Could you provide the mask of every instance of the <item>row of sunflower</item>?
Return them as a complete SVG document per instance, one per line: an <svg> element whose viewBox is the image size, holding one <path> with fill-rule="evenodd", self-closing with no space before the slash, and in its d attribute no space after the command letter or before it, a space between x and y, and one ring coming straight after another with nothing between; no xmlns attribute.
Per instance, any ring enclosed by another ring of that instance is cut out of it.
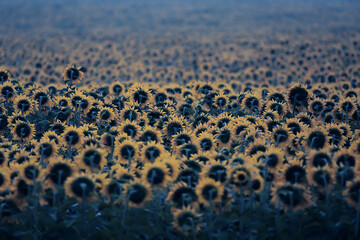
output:
<svg viewBox="0 0 360 240"><path fill-rule="evenodd" d="M264 83L260 86L230 82L213 84L197 81L184 85L174 84L162 85L128 82L116 82L99 86L81 85L86 71L85 67L70 65L63 73L64 83L45 87L12 79L8 71L2 70L0 74L2 82L0 86L1 100L0 128L2 141L0 153L1 174L0 179L2 221L18 220L15 214L38 206L57 208L68 199L76 199L85 211L85 205L97 201L121 209L126 214L127 208L143 208L151 211L152 202L161 201L172 214L174 227L186 234L197 234L211 225L215 214L232 214L237 207L254 210L254 204L263 204L273 209L282 209L291 213L323 204L330 206L338 197L359 210L360 198L359 159L360 153L359 129L360 110L357 98L359 91L356 86L349 85L345 87L346 82L328 84L292 85L287 88ZM331 215L329 208L326 213L327 218ZM101 209L97 209L97 214L101 214Z"/></svg>

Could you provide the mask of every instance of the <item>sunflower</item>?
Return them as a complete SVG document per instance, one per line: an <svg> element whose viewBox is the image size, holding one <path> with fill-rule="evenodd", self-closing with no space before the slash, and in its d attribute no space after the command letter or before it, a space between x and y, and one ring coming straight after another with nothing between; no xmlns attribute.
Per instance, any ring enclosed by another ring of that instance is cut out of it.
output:
<svg viewBox="0 0 360 240"><path fill-rule="evenodd" d="M76 148L80 147L83 143L84 140L83 127L79 127L79 128L72 126L67 126L63 133L62 134L62 143L70 148Z"/></svg>
<svg viewBox="0 0 360 240"><path fill-rule="evenodd" d="M181 158L185 157L186 159L190 159L192 155L200 153L199 152L197 145L196 145L192 143L186 143L186 144L179 146L177 150L176 151L178 157Z"/></svg>
<svg viewBox="0 0 360 240"><path fill-rule="evenodd" d="M0 178L0 192L2 192L6 190L8 190L8 188L9 188L11 184L10 179L10 172L9 168L5 167L1 167Z"/></svg>
<svg viewBox="0 0 360 240"><path fill-rule="evenodd" d="M317 150L326 148L328 145L329 144L328 135L323 127L315 127L317 128L309 129L306 135L306 147L310 149L314 149Z"/></svg>
<svg viewBox="0 0 360 240"><path fill-rule="evenodd" d="M105 150L99 148L95 145L90 145L81 150L80 154L76 157L76 161L79 165L79 167L80 167L87 170L91 172L96 171L101 171L106 164L106 160L105 158L106 154Z"/></svg>
<svg viewBox="0 0 360 240"><path fill-rule="evenodd" d="M201 215L194 210L189 207L184 207L186 208L178 209L174 210L173 217L174 215L174 220L173 225L176 229L185 234L188 235L188 234L196 232L200 230L200 221Z"/></svg>
<svg viewBox="0 0 360 240"><path fill-rule="evenodd" d="M126 187L125 194L125 200L129 205L130 206L136 207L140 207L150 200L151 200L152 196L151 186L146 182L138 180L134 180L136 181L132 181L128 184L126 184L125 189Z"/></svg>
<svg viewBox="0 0 360 240"><path fill-rule="evenodd" d="M310 112L314 114L315 116L319 116L325 109L325 102L324 100L319 98L316 98L309 101L309 108Z"/></svg>
<svg viewBox="0 0 360 240"><path fill-rule="evenodd" d="M241 117L236 119L231 128L232 134L233 135L235 140L242 140L243 136L246 134L248 127L252 124L245 118Z"/></svg>
<svg viewBox="0 0 360 240"><path fill-rule="evenodd" d="M285 103L285 102L280 101L280 102L273 100L271 100L266 103L265 111L272 111L276 112L279 116L279 117L283 117L286 113L287 111L287 107Z"/></svg>
<svg viewBox="0 0 360 240"><path fill-rule="evenodd" d="M9 71L8 70L0 69L0 83L3 84L8 81L11 81L11 75Z"/></svg>
<svg viewBox="0 0 360 240"><path fill-rule="evenodd" d="M36 149L36 153L41 159L46 160L52 158L57 155L58 148L55 142L56 141L41 141L41 143L37 145Z"/></svg>
<svg viewBox="0 0 360 240"><path fill-rule="evenodd" d="M356 98L352 98L348 97L340 101L338 105L339 105L341 113L345 114L347 116L351 116L356 109L354 102L356 102Z"/></svg>
<svg viewBox="0 0 360 240"><path fill-rule="evenodd" d="M187 184L188 185L193 187L197 185L200 179L199 173L195 170L192 168L187 167L179 172L175 181L176 182L183 182Z"/></svg>
<svg viewBox="0 0 360 240"><path fill-rule="evenodd" d="M216 134L215 141L219 146L220 149L225 148L227 148L231 146L232 140L232 134L231 127L225 126L227 127L224 127L218 131L218 134Z"/></svg>
<svg viewBox="0 0 360 240"><path fill-rule="evenodd" d="M76 67L75 65L68 65L65 69L62 76L63 76L63 81L64 79L65 83L69 83L70 87L73 83L77 83L84 79L83 78L84 74L83 69L81 66Z"/></svg>
<svg viewBox="0 0 360 240"><path fill-rule="evenodd" d="M130 138L135 139L140 135L141 128L137 123L136 121L131 121L127 120L123 122L122 123L118 128L119 132L123 132L127 134Z"/></svg>
<svg viewBox="0 0 360 240"><path fill-rule="evenodd" d="M146 125L140 132L139 136L139 140L143 142L150 142L154 141L156 143L160 142L161 138L161 132L157 129L153 127Z"/></svg>
<svg viewBox="0 0 360 240"><path fill-rule="evenodd" d="M220 182L216 182L216 181L210 178L203 178L196 187L196 193L199 198L199 202L204 204L205 205L210 205L221 201L221 196L223 195L224 189Z"/></svg>
<svg viewBox="0 0 360 240"><path fill-rule="evenodd" d="M93 175L81 173L76 173L70 177L66 178L64 185L65 185L65 190L67 195L71 197L75 197L78 201L82 201L81 202L90 200L90 201L95 199L95 191L96 185L95 180L95 176Z"/></svg>
<svg viewBox="0 0 360 240"><path fill-rule="evenodd" d="M34 107L35 103L33 100L25 95L19 95L15 97L14 102L14 107L16 111L16 112L20 112L22 115L26 115L32 111Z"/></svg>
<svg viewBox="0 0 360 240"><path fill-rule="evenodd" d="M274 194L271 200L275 205L276 206L281 206L286 210L293 210L295 211L306 208L309 204L310 202L308 194L302 186L295 185L291 184L283 184L279 183L275 185L274 190Z"/></svg>
<svg viewBox="0 0 360 240"><path fill-rule="evenodd" d="M289 104L293 107L293 114L297 107L303 106L307 108L308 104L309 93L306 86L300 84L296 84L289 88L287 95L288 100L287 98Z"/></svg>
<svg viewBox="0 0 360 240"><path fill-rule="evenodd" d="M297 118L289 118L291 119L286 119L286 124L284 124L289 128L292 133L292 134L296 136L298 134L304 132L306 128L304 124Z"/></svg>
<svg viewBox="0 0 360 240"><path fill-rule="evenodd" d="M214 101L214 106L219 109L225 108L224 107L229 102L228 97L228 96L223 94L223 93L218 94L220 95L215 96Z"/></svg>
<svg viewBox="0 0 360 240"><path fill-rule="evenodd" d="M307 114L309 113L303 112L296 115L296 118L305 125L309 126L310 128L315 127L316 124L315 123L314 119L309 115Z"/></svg>
<svg viewBox="0 0 360 240"><path fill-rule="evenodd" d="M20 140L20 142L27 142L32 139L35 135L35 131L34 124L31 124L27 122L21 121L16 121L12 129L12 133L15 140Z"/></svg>
<svg viewBox="0 0 360 240"><path fill-rule="evenodd" d="M253 113L258 113L260 110L262 106L262 102L261 98L262 97L257 94L251 93L245 93L245 96L243 100L242 101L241 106L246 112Z"/></svg>
<svg viewBox="0 0 360 240"><path fill-rule="evenodd" d="M228 167L227 169L227 164L214 161L215 160L210 160L209 164L206 167L203 172L203 175L208 178L212 179L217 182L220 182L221 184L225 184L230 177L230 173Z"/></svg>
<svg viewBox="0 0 360 240"><path fill-rule="evenodd" d="M194 188L191 187L182 182L181 182L172 186L168 195L167 200L167 201L171 201L174 207L180 209L184 207L193 206L197 202L198 198Z"/></svg>
<svg viewBox="0 0 360 240"><path fill-rule="evenodd" d="M137 169L134 168L136 167L124 167L120 165L119 163L114 165L111 168L111 178L116 180L121 183L128 183L131 181L135 180L137 173Z"/></svg>
<svg viewBox="0 0 360 240"><path fill-rule="evenodd" d="M283 165L281 169L279 171L276 177L276 181L286 182L290 184L305 185L307 184L307 169L306 167L302 165L302 161L296 158L292 160L287 164Z"/></svg>
<svg viewBox="0 0 360 240"><path fill-rule="evenodd" d="M168 172L168 169L166 164L162 162L157 162L153 163L146 163L143 170L142 171L142 177L143 181L149 183L153 188L153 186L160 187L166 187L170 179Z"/></svg>
<svg viewBox="0 0 360 240"><path fill-rule="evenodd" d="M346 201L352 206L357 209L358 207L359 209L360 201L360 179L358 175L353 181L347 183L346 188L345 196L347 196Z"/></svg>
<svg viewBox="0 0 360 240"><path fill-rule="evenodd" d="M99 122L100 124L104 122L107 123L111 122L111 121L115 120L116 117L114 112L112 108L106 107L100 107L99 116L100 117Z"/></svg>
<svg viewBox="0 0 360 240"><path fill-rule="evenodd" d="M133 101L141 105L146 105L152 102L153 97L149 88L145 86L143 86L139 84L135 84L129 89L130 99Z"/></svg>
<svg viewBox="0 0 360 240"><path fill-rule="evenodd" d="M32 160L22 163L24 164L18 165L18 170L20 173L20 177L24 180L29 184L34 184L34 182L39 182L43 180L45 171L41 168L39 164L33 159Z"/></svg>
<svg viewBox="0 0 360 240"><path fill-rule="evenodd" d="M307 158L307 167L318 167L331 166L332 164L332 157L329 153L329 149L325 149L321 150L311 150Z"/></svg>
<svg viewBox="0 0 360 240"><path fill-rule="evenodd" d="M68 178L72 176L79 171L76 165L65 160L59 159L61 158L56 158L51 160L50 161L46 168L46 174L47 172L46 178L46 182L48 182L51 187L55 190L57 185L58 186L63 186L67 179Z"/></svg>
<svg viewBox="0 0 360 240"><path fill-rule="evenodd" d="M174 116L172 116L163 127L163 133L167 139L172 139L173 136L185 130L185 120L182 118Z"/></svg>
<svg viewBox="0 0 360 240"><path fill-rule="evenodd" d="M6 101L8 101L14 99L16 95L15 89L13 85L9 82L5 82L4 84L0 86L0 96Z"/></svg>
<svg viewBox="0 0 360 240"><path fill-rule="evenodd" d="M308 171L308 175L307 177L309 181L309 184L315 186L322 188L328 188L333 184L334 184L335 177L334 176L334 170L327 166L325 166L321 168L317 167L310 168Z"/></svg>
<svg viewBox="0 0 360 240"><path fill-rule="evenodd" d="M195 140L195 137L192 132L188 131L182 131L174 135L171 141L171 145L174 152L176 153L176 151L180 148L178 147L187 143L192 142Z"/></svg>
<svg viewBox="0 0 360 240"><path fill-rule="evenodd" d="M276 127L273 131L272 137L272 141L274 142L276 147L283 147L289 145L289 143L291 143L294 138L294 136L291 131L292 130L285 125L281 125L283 126Z"/></svg>
<svg viewBox="0 0 360 240"><path fill-rule="evenodd" d="M42 107L46 106L50 106L51 104L51 100L46 91L42 90L43 89L39 89L34 91L32 97L33 99L38 105L39 110L42 110Z"/></svg>
<svg viewBox="0 0 360 240"><path fill-rule="evenodd" d="M141 154L143 161L143 162L147 162L152 163L156 161L158 159L162 157L162 156L166 151L163 145L158 143L152 142L148 142L142 147Z"/></svg>
<svg viewBox="0 0 360 240"><path fill-rule="evenodd" d="M119 81L115 81L117 82L114 82L110 85L109 90L110 90L110 94L117 96L120 96L125 90L124 86Z"/></svg>
<svg viewBox="0 0 360 240"><path fill-rule="evenodd" d="M129 139L127 139L122 142L116 142L115 145L114 156L116 156L119 162L120 161L122 163L127 163L130 165L132 161L136 160L138 156L139 152L139 147L137 143L133 140Z"/></svg>
<svg viewBox="0 0 360 240"><path fill-rule="evenodd" d="M358 166L357 162L359 158L359 155L355 152L354 152L349 149L343 149L339 151L334 155L334 159L337 165L340 166L356 167Z"/></svg>
<svg viewBox="0 0 360 240"><path fill-rule="evenodd" d="M101 192L103 195L107 197L107 201L110 202L112 202L122 196L124 192L124 183L123 183L116 179L112 179L106 178L103 184L103 186Z"/></svg>
<svg viewBox="0 0 360 240"><path fill-rule="evenodd" d="M179 162L177 158L176 160L176 157L169 154L163 154L163 155L160 159L159 157L159 162L164 162L167 167L168 171L167 172L171 179L175 179L178 176L180 167L180 160Z"/></svg>
<svg viewBox="0 0 360 240"><path fill-rule="evenodd" d="M262 177L259 175L252 177L251 181L249 185L250 185L250 190L255 193L259 193L263 190L264 186L264 181L263 177Z"/></svg>
<svg viewBox="0 0 360 240"><path fill-rule="evenodd" d="M345 141L345 137L343 135L343 131L341 130L339 125L334 123L330 123L332 124L327 124L325 128L328 133L329 139L329 144L338 146L342 146L343 145Z"/></svg>
<svg viewBox="0 0 360 240"><path fill-rule="evenodd" d="M250 157L255 155L256 154L260 152L266 152L267 148L268 150L268 146L265 141L266 140L260 140L256 139L254 142L250 143L246 150L246 155L250 156Z"/></svg>

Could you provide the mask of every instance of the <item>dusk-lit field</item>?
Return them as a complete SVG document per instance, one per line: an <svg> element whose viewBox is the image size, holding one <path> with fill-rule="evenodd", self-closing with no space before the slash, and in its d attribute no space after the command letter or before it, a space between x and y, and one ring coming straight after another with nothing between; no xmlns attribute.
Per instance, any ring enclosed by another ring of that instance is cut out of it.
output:
<svg viewBox="0 0 360 240"><path fill-rule="evenodd" d="M3 0L0 6L0 239L108 239L170 240L175 239L323 239L360 239L360 3L353 1L204 1L105 1L85 0L45 1Z"/></svg>

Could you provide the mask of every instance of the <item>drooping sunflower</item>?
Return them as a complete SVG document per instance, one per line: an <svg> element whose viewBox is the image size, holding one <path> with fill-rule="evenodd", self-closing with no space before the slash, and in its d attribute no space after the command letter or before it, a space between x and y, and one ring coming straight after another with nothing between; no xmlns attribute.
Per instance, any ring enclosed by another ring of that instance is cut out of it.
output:
<svg viewBox="0 0 360 240"><path fill-rule="evenodd" d="M145 86L139 84L135 84L129 89L130 99L133 101L141 105L146 105L152 102L153 98L153 96L149 88Z"/></svg>
<svg viewBox="0 0 360 240"><path fill-rule="evenodd" d="M216 146L216 138L211 134L207 132L204 132L200 134L196 141L198 148L199 149L203 152L211 152L215 150Z"/></svg>
<svg viewBox="0 0 360 240"><path fill-rule="evenodd" d="M218 131L218 134L216 134L215 139L216 139L215 141L218 145L220 149L225 148L226 148L230 147L233 141L233 137L232 135L233 131L231 131L231 127L226 126L224 127Z"/></svg>
<svg viewBox="0 0 360 240"><path fill-rule="evenodd" d="M265 110L268 111L274 111L280 116L278 117L282 117L286 114L287 110L287 107L285 103L283 102L279 102L274 100L270 100L270 101L266 103L266 106Z"/></svg>
<svg viewBox="0 0 360 240"><path fill-rule="evenodd" d="M295 136L300 133L304 132L306 129L305 125L297 118L289 118L291 119L286 119L286 125Z"/></svg>

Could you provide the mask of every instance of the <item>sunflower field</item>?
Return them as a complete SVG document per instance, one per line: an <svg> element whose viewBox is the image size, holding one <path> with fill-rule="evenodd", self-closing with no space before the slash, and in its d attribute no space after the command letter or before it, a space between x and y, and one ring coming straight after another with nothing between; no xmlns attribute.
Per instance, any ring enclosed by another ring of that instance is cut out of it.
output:
<svg viewBox="0 0 360 240"><path fill-rule="evenodd" d="M230 1L155 1L123 2L105 1L98 7L96 0L74 1L13 0L0 3L0 123L0 239L163 239L360 239L360 27L359 3L352 1L333 1L317 3L294 1L261 1L257 3Z"/></svg>

